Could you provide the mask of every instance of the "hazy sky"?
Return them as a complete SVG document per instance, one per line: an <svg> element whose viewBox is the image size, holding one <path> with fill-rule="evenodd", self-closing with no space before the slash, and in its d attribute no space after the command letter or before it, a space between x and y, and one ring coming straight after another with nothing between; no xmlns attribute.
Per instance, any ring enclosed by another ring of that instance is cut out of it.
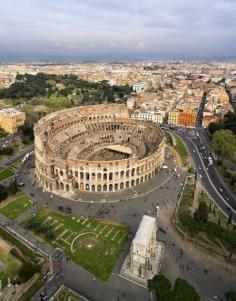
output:
<svg viewBox="0 0 236 301"><path fill-rule="evenodd" d="M82 59L128 59L197 58L236 58L236 0L0 0L0 59L14 58L75 57Z"/></svg>

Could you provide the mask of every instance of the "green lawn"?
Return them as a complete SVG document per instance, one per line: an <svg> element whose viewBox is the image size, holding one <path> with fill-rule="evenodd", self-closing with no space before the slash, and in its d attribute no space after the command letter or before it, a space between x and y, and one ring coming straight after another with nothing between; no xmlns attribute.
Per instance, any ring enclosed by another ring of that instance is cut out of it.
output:
<svg viewBox="0 0 236 301"><path fill-rule="evenodd" d="M175 138L176 144L174 147L175 149L179 154L184 164L186 164L188 159L188 153L186 148L185 145L182 140L177 134L173 134L174 138Z"/></svg>
<svg viewBox="0 0 236 301"><path fill-rule="evenodd" d="M105 220L101 219L92 219L84 217L73 217L51 211L48 209L40 209L37 213L35 217L32 217L22 222L22 227L23 225L26 229L31 219L31 224L36 222L42 227L51 227L55 234L55 238L51 239L48 239L45 234L46 231L38 232L37 228L33 228L35 233L55 247L59 247L63 249L67 255L75 262L104 281L108 280L117 259L123 246L128 234L128 227Z"/></svg>
<svg viewBox="0 0 236 301"><path fill-rule="evenodd" d="M0 209L0 213L1 213L8 218L12 220L14 219L30 208L32 205L32 200L25 196L20 196L11 201L5 206L1 208Z"/></svg>
<svg viewBox="0 0 236 301"><path fill-rule="evenodd" d="M25 256L29 257L32 261L34 260L37 254L24 244L19 240L12 235L4 229L5 228L0 227L0 237L6 241L10 243L14 246L15 246L20 249L20 250L24 255Z"/></svg>
<svg viewBox="0 0 236 301"><path fill-rule="evenodd" d="M15 277L18 273L19 269L20 268L22 264L21 261L17 260L14 256L2 250L0 250L0 279L2 283L3 287L8 284L8 277L13 278L11 277Z"/></svg>
<svg viewBox="0 0 236 301"><path fill-rule="evenodd" d="M0 181L2 181L14 175L14 174L11 170L10 168L7 168L3 170L0 172Z"/></svg>

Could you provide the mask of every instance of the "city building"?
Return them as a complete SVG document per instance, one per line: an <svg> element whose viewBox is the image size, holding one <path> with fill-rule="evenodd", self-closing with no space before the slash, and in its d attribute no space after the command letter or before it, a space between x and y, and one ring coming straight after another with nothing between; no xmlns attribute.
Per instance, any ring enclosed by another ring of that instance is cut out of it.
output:
<svg viewBox="0 0 236 301"><path fill-rule="evenodd" d="M163 116L164 118L163 114L155 112L138 112L136 113L131 115L131 118L134 119L146 121L150 121L160 124L164 123L163 122Z"/></svg>
<svg viewBox="0 0 236 301"><path fill-rule="evenodd" d="M0 127L9 133L13 133L17 131L18 127L24 124L25 120L25 113L19 111L14 108L6 108L8 109L4 109L0 110Z"/></svg>
<svg viewBox="0 0 236 301"><path fill-rule="evenodd" d="M177 125L178 123L179 111L175 110L177 111L170 111L168 114L168 124Z"/></svg>
<svg viewBox="0 0 236 301"><path fill-rule="evenodd" d="M183 109L179 111L178 118L178 125L189 126L195 126L196 120L196 116L195 112L192 111L194 110L188 109Z"/></svg>

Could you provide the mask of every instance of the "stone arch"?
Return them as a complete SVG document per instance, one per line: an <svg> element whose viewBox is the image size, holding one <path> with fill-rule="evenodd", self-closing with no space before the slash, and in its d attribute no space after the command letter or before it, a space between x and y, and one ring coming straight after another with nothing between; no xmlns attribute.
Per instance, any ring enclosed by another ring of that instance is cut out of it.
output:
<svg viewBox="0 0 236 301"><path fill-rule="evenodd" d="M109 180L113 180L113 173L111 171L109 174Z"/></svg>
<svg viewBox="0 0 236 301"><path fill-rule="evenodd" d="M101 190L101 185L97 185L97 191L100 192Z"/></svg>
<svg viewBox="0 0 236 301"><path fill-rule="evenodd" d="M66 191L68 192L70 188L68 184L66 184Z"/></svg>
<svg viewBox="0 0 236 301"><path fill-rule="evenodd" d="M136 180L136 185L138 185L140 181L138 177Z"/></svg>
<svg viewBox="0 0 236 301"><path fill-rule="evenodd" d="M122 181L120 184L120 189L124 189L124 183Z"/></svg>
<svg viewBox="0 0 236 301"><path fill-rule="evenodd" d="M107 185L105 183L103 186L103 191L107 191Z"/></svg>
<svg viewBox="0 0 236 301"><path fill-rule="evenodd" d="M115 189L116 192L118 189L118 183L115 183L115 187L114 185Z"/></svg>
<svg viewBox="0 0 236 301"><path fill-rule="evenodd" d="M86 191L89 191L90 189L90 185L87 183L85 186Z"/></svg>
<svg viewBox="0 0 236 301"><path fill-rule="evenodd" d="M129 188L129 181L126 181L126 186L125 184L126 188Z"/></svg>
<svg viewBox="0 0 236 301"><path fill-rule="evenodd" d="M64 190L64 183L62 182L60 182L60 189L63 190Z"/></svg>
<svg viewBox="0 0 236 301"><path fill-rule="evenodd" d="M131 175L132 176L136 175L135 174L135 168L132 168Z"/></svg>
<svg viewBox="0 0 236 301"><path fill-rule="evenodd" d="M112 191L113 189L113 185L111 184L109 184L109 191Z"/></svg>

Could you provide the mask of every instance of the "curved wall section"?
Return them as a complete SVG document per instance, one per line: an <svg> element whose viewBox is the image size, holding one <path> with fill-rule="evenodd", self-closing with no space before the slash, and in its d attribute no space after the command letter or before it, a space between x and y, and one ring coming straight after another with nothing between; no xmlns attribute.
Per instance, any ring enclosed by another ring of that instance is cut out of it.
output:
<svg viewBox="0 0 236 301"><path fill-rule="evenodd" d="M72 195L78 191L99 192L112 192L127 189L135 186L152 178L163 163L164 159L164 135L162 130L154 123L130 119L128 111L126 107L122 105L97 105L80 107L65 110L50 114L40 120L34 129L35 135L35 156L36 176L39 183L43 188L56 194L61 194L62 191Z"/></svg>

